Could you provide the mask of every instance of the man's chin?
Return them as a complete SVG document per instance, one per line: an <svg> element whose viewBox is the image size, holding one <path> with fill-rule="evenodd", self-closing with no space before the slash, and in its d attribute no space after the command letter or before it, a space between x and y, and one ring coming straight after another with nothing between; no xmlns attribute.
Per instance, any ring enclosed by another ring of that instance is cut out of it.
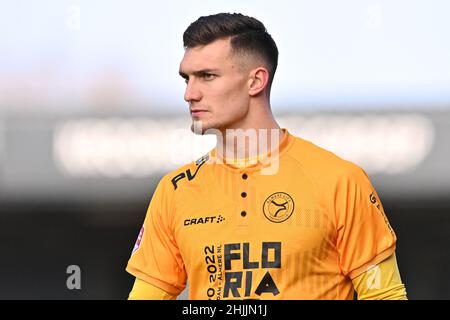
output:
<svg viewBox="0 0 450 320"><path fill-rule="evenodd" d="M191 126L191 131L195 134L200 135L204 135L209 133L207 132L213 128L208 127L205 122L201 121L196 121L194 120Z"/></svg>
<svg viewBox="0 0 450 320"><path fill-rule="evenodd" d="M217 128L216 129L213 125L209 125L204 122L198 121L194 121L191 126L191 130L194 134L201 135L214 135L221 134L221 130Z"/></svg>

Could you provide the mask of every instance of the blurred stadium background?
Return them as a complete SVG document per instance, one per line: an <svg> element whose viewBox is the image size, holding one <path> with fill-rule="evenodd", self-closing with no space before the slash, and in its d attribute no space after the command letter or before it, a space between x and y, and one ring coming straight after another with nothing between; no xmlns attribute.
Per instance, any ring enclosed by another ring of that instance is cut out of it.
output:
<svg viewBox="0 0 450 320"><path fill-rule="evenodd" d="M397 255L401 274L411 299L449 299L450 239L450 86L449 2L444 1L356 1L246 1L187 2L179 1L152 2L144 1L26 0L0 2L0 299L125 299L134 281L124 270L157 182L167 172L204 154L215 142L208 137L194 137L189 130L190 121L183 98L184 81L178 76L178 65L183 53L181 36L188 24L203 15L224 11L252 15L263 21L279 46L280 59L272 96L272 107L281 124L295 134L310 140L362 166L370 175L398 237ZM78 265L81 269L81 290L69 290L66 285L68 265Z"/></svg>

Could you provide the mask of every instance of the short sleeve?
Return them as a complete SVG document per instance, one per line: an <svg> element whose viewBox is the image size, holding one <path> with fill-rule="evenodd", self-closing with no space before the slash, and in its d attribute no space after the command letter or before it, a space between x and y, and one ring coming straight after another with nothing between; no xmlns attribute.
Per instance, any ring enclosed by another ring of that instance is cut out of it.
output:
<svg viewBox="0 0 450 320"><path fill-rule="evenodd" d="M183 291L186 286L187 277L182 258L174 237L171 222L173 211L172 204L170 198L170 189L166 187L163 178L156 188L146 214L145 219L132 253L126 268L127 272L171 294L177 295Z"/></svg>
<svg viewBox="0 0 450 320"><path fill-rule="evenodd" d="M336 187L335 200L334 198L335 207L337 234L337 248L339 255L339 262L342 272L347 275L352 279L365 272L368 267L375 265L387 258L394 253L396 244L396 235L389 222L379 198L367 175L362 169L357 166L352 164L346 172L340 177Z"/></svg>

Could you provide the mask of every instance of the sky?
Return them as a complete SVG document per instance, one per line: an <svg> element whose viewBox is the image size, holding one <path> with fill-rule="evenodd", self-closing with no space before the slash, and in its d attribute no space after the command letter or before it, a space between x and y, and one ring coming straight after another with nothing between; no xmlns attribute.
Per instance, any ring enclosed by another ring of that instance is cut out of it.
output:
<svg viewBox="0 0 450 320"><path fill-rule="evenodd" d="M272 106L284 111L292 111L322 108L331 110L370 108L448 108L450 104L450 21L448 17L450 2L443 0L411 0L369 1L365 0L269 1L254 0L238 1L206 1L82 0L0 0L0 108L40 108L65 111L83 110L102 105L158 112L185 110L183 95L185 84L178 74L179 63L183 55L182 34L188 25L200 16L221 12L238 12L255 17L263 22L276 42L280 53L279 64L272 91Z"/></svg>

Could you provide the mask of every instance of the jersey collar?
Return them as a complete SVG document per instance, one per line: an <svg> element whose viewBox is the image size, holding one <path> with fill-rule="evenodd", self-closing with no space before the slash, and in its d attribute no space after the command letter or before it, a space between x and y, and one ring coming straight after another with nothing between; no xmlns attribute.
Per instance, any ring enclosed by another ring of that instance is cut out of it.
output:
<svg viewBox="0 0 450 320"><path fill-rule="evenodd" d="M228 158L221 156L217 155L217 149L215 148L209 152L210 160L217 164L223 166L227 169L236 172L248 172L257 171L270 166L274 164L274 161L279 161L280 157L288 150L294 141L294 137L290 134L286 128L282 128L283 137L279 143L278 148L274 149L269 152L265 154L252 157L248 157L239 159Z"/></svg>

